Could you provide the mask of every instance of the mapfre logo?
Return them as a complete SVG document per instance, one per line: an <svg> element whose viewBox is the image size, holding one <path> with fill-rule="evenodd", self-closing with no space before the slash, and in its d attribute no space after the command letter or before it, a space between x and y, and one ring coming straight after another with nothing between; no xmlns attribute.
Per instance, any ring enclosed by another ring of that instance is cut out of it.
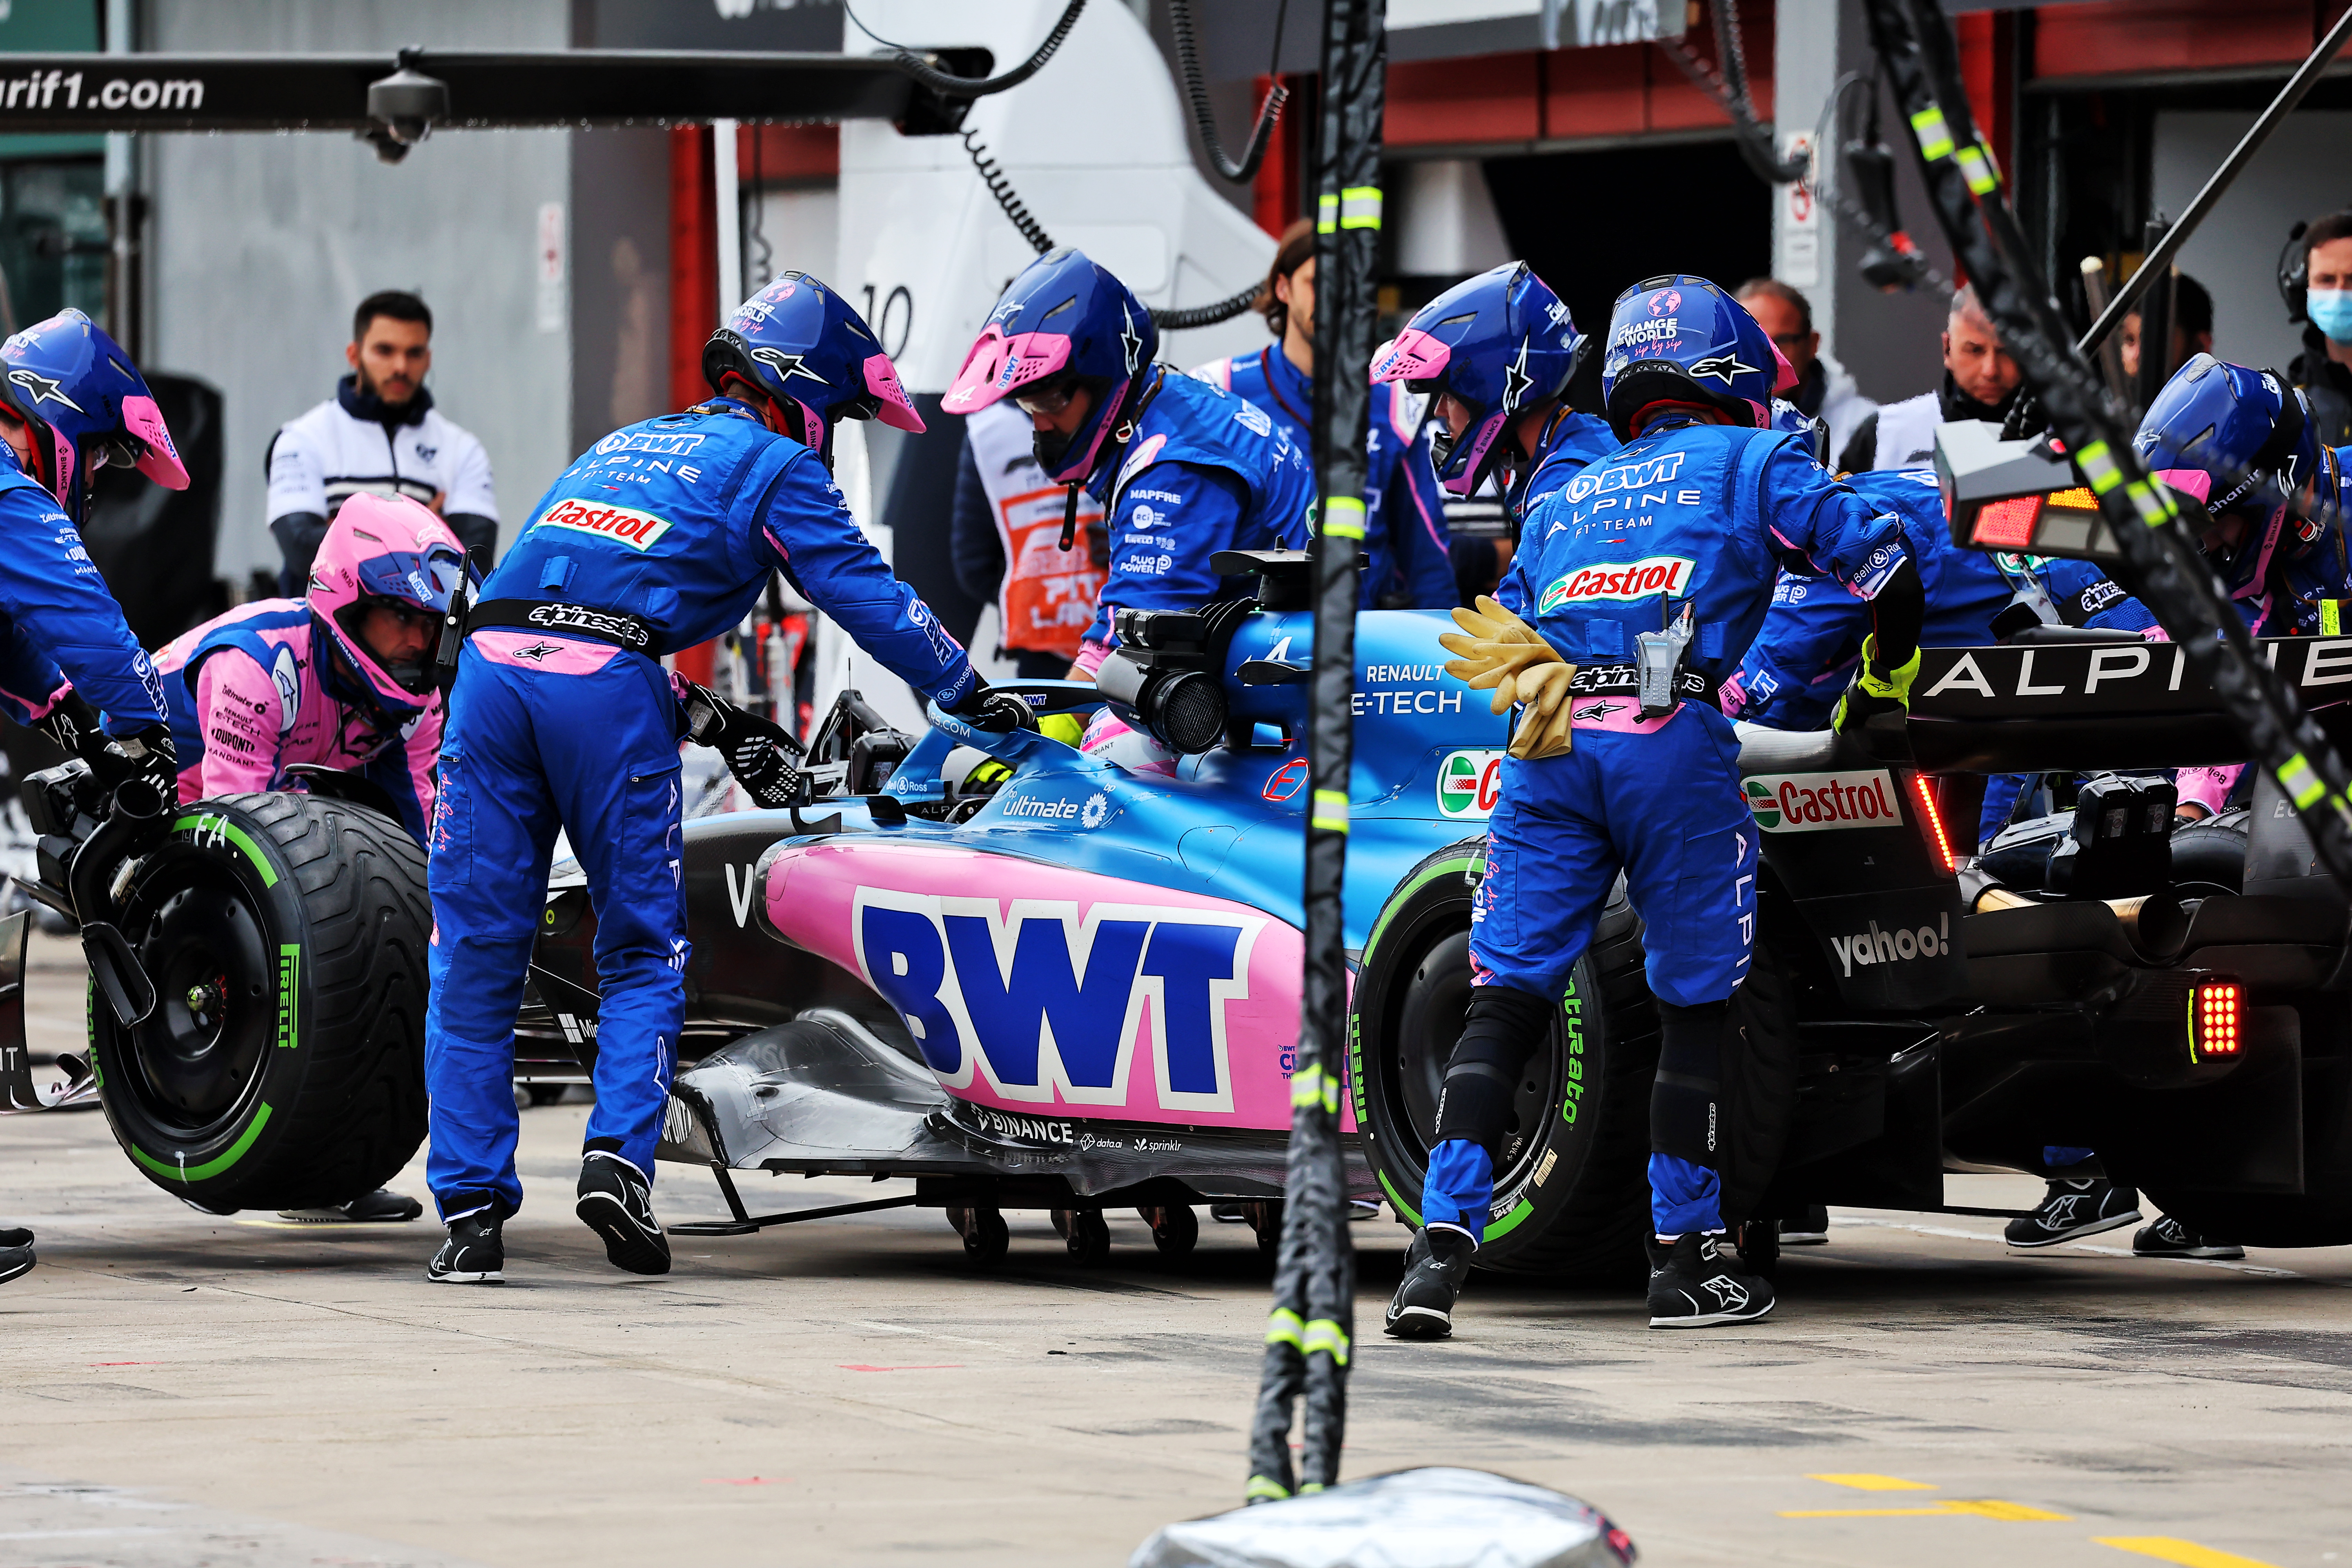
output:
<svg viewBox="0 0 2352 1568"><path fill-rule="evenodd" d="M1538 613L1547 613L1568 604L1598 601L1632 601L1659 595L1687 595L1696 563L1692 557L1651 557L1628 564L1606 564L1581 568L1551 583L1539 597Z"/></svg>
<svg viewBox="0 0 2352 1568"><path fill-rule="evenodd" d="M868 984L900 1013L931 1069L950 1087L969 1087L976 1073L1006 1100L1126 1106L1139 1038L1150 1037L1145 1065L1163 1110L1230 1110L1234 1107L1225 1019L1229 1005L1247 998L1250 953L1267 921L1175 907L1092 902L1082 916L1074 901L941 896L862 887L856 893L853 924L858 964Z"/></svg>
<svg viewBox="0 0 2352 1568"><path fill-rule="evenodd" d="M602 506L569 498L556 503L534 521L533 527L554 527L611 539L641 552L647 550L670 529L670 521L645 512L620 507Z"/></svg>
<svg viewBox="0 0 2352 1568"><path fill-rule="evenodd" d="M1901 826L1902 819L1891 774L1884 770L1748 776L1741 783L1758 826L1765 832L1789 833Z"/></svg>

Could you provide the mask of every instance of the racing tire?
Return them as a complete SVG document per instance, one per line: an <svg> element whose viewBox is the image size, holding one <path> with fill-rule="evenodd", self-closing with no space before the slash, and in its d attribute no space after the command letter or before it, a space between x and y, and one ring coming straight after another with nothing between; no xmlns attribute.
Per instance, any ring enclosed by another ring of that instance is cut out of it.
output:
<svg viewBox="0 0 2352 1568"><path fill-rule="evenodd" d="M1641 1241L1648 1227L1649 1102L1659 1043L1657 1012L1644 978L1640 921L1620 897L1603 911L1544 1047L1532 1059L1517 1095L1517 1119L1495 1178L1496 1201L1477 1260L1480 1267L1503 1272L1625 1279L1645 1273ZM1359 968L1350 1035L1350 1089L1356 1122L1377 1178L1399 1216L1415 1227L1444 1068L1458 1038L1469 995L1468 941L1474 875L1484 870L1484 839L1466 839L1427 857L1401 880L1371 930Z"/></svg>
<svg viewBox="0 0 2352 1568"><path fill-rule="evenodd" d="M284 793L227 796L180 810L162 845L132 865L118 920L158 991L158 1002L145 1022L125 1030L92 988L88 1009L91 1057L107 1120L123 1150L155 1185L211 1213L334 1207L383 1187L410 1161L427 1130L423 1060L431 919L425 853L400 825L352 802Z"/></svg>
<svg viewBox="0 0 2352 1568"><path fill-rule="evenodd" d="M1161 1255L1171 1258L1181 1258L1192 1252L1198 1242L1200 1232L1198 1217L1189 1205L1165 1208L1139 1208L1137 1213L1150 1225L1154 1245Z"/></svg>
<svg viewBox="0 0 2352 1568"><path fill-rule="evenodd" d="M1099 1209L1092 1210L1070 1211L1066 1246L1072 1258L1083 1267L1099 1267L1108 1261L1112 1245L1107 1220Z"/></svg>
<svg viewBox="0 0 2352 1568"><path fill-rule="evenodd" d="M999 1210L992 1208L950 1210L950 1215L961 1216L956 1226L962 1235L963 1249L968 1259L982 1268L994 1268L1003 1262L1009 1251L1009 1227Z"/></svg>
<svg viewBox="0 0 2352 1568"><path fill-rule="evenodd" d="M2182 900L2238 894L2242 892L2251 812L2243 808L2233 808L2176 830L2171 837L2171 888L2175 896Z"/></svg>

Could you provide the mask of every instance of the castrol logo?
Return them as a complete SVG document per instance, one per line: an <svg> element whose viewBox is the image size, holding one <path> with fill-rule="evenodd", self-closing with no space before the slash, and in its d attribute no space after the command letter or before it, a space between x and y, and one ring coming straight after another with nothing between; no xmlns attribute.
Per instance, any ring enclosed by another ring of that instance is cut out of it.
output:
<svg viewBox="0 0 2352 1568"><path fill-rule="evenodd" d="M1658 556L1626 564L1601 564L1580 568L1551 583L1539 597L1538 613L1547 613L1567 604L1595 601L1630 601L1663 595L1686 596L1695 567L1692 558Z"/></svg>
<svg viewBox="0 0 2352 1568"><path fill-rule="evenodd" d="M668 521L640 510L613 506L601 506L569 497L557 502L535 521L533 526L560 528L614 540L641 552L650 548L671 526Z"/></svg>
<svg viewBox="0 0 2352 1568"><path fill-rule="evenodd" d="M1802 832L1891 826L1903 823L1892 774L1883 769L1854 772L1748 776L1741 783L1758 826L1765 832Z"/></svg>

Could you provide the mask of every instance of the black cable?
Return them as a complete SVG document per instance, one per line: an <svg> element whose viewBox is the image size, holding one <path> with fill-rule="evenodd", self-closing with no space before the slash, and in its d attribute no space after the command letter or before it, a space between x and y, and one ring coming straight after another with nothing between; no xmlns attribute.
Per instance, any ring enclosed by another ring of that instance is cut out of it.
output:
<svg viewBox="0 0 2352 1568"><path fill-rule="evenodd" d="M1039 256L1056 248L1054 240L1022 201L1000 165L988 157L975 130L965 130L960 136L975 169L1006 216Z"/></svg>
<svg viewBox="0 0 2352 1568"><path fill-rule="evenodd" d="M854 9L844 0L844 10L849 20L876 42L898 51L893 62L917 81L945 97L968 100L1005 90L1028 79L1049 60L1066 37L1087 0L1072 0L1057 23L1030 58L1012 70L985 79L959 78L935 69L912 49L875 34L855 16Z"/></svg>
<svg viewBox="0 0 2352 1568"><path fill-rule="evenodd" d="M1188 101L1204 147L1215 169L1228 181L1245 184L1255 178L1271 142L1271 134L1289 94L1280 82L1278 69L1281 43L1288 0L1280 0L1276 13L1273 62L1268 70L1272 83L1238 163L1225 153L1217 134L1213 109L1197 58L1189 0L1168 0L1171 26Z"/></svg>
<svg viewBox="0 0 2352 1568"><path fill-rule="evenodd" d="M1778 153L1770 128L1758 121L1748 98L1743 42L1734 0L1710 0L1710 13L1723 58L1721 74L1688 48L1679 37L1664 37L1655 39L1688 79L1715 100L1735 124L1736 142L1743 158L1759 176L1770 184L1785 184L1802 178L1810 163L1806 158L1784 160Z"/></svg>
<svg viewBox="0 0 2352 1568"><path fill-rule="evenodd" d="M1223 300L1207 305L1179 309L1154 310L1150 312L1153 322L1162 332L1192 330L1220 323L1244 313L1263 296L1264 283L1253 283L1238 292Z"/></svg>
<svg viewBox="0 0 2352 1568"><path fill-rule="evenodd" d="M761 289L772 276L773 248L763 234L764 193L761 187L761 126L752 127L752 186L751 237L758 248L759 258L755 270Z"/></svg>

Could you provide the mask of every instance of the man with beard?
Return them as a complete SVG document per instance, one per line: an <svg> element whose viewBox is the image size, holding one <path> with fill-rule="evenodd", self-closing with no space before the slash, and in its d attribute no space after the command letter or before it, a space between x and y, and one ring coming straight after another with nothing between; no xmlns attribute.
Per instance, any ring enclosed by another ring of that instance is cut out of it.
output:
<svg viewBox="0 0 2352 1568"><path fill-rule="evenodd" d="M349 496L362 492L409 498L434 509L463 542L479 574L489 571L497 540L498 512L490 464L479 440L439 414L424 382L431 365L432 313L422 300L411 293L387 289L367 297L355 311L352 342L345 348L350 373L338 383L335 395L278 429L267 456L268 525L284 555L278 593L292 599L306 593L310 566L330 523Z"/></svg>

